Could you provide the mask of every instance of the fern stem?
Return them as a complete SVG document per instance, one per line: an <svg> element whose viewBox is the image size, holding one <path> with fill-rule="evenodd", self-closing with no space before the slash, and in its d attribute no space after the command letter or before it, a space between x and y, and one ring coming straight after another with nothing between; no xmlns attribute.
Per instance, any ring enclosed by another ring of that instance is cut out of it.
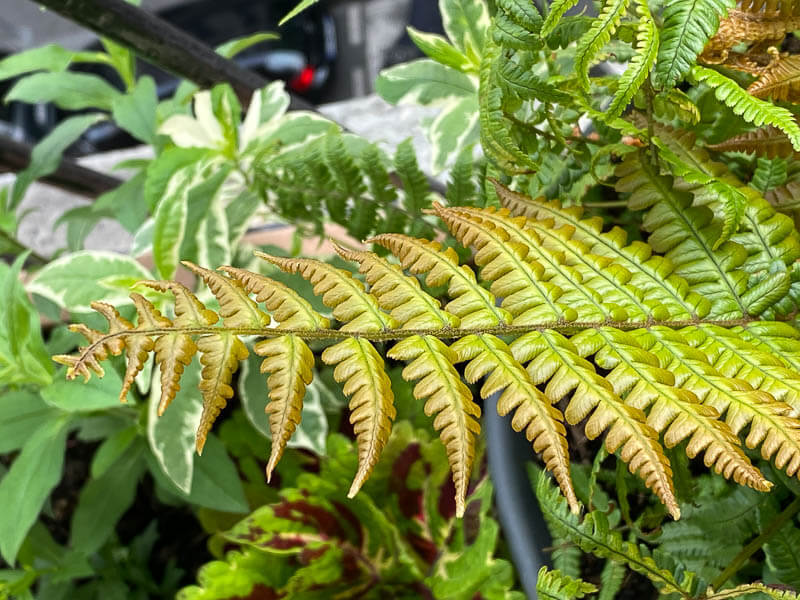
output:
<svg viewBox="0 0 800 600"><path fill-rule="evenodd" d="M257 336L263 338L275 338L287 335L294 335L308 341L332 341L353 338L361 338L373 342L381 342L405 339L414 336L431 336L441 339L458 339L471 335L482 335L507 336L547 330L563 332L611 327L627 331L659 326L677 329L695 325L714 325L727 328L746 325L759 319L750 317L728 320L710 320L694 319L675 321L616 321L608 320L593 322L563 321L526 325L501 325L483 328L395 329L358 332L326 328L313 330L305 329L227 327L208 326L204 327L171 327L125 330L105 335L82 350L78 364L83 364L99 346L103 345L116 338L124 338L134 336L145 336L152 337L179 333L198 336L226 333L242 336Z"/></svg>
<svg viewBox="0 0 800 600"><path fill-rule="evenodd" d="M800 496L798 496L776 517L767 526L759 535L746 545L732 561L730 565L712 582L711 587L716 590L721 588L732 576L736 574L746 561L756 552L777 532L800 511Z"/></svg>

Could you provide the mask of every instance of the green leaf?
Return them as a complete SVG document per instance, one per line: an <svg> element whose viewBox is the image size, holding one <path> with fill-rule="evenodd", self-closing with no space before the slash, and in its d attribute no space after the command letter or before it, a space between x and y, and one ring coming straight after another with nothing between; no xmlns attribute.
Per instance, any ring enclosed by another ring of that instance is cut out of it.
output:
<svg viewBox="0 0 800 600"><path fill-rule="evenodd" d="M104 115L96 113L68 117L57 126L35 146L32 152L30 165L18 174L13 187L11 206L16 207L22 199L27 189L35 180L55 172L61 163L63 152L71 145L91 126L105 119Z"/></svg>
<svg viewBox="0 0 800 600"><path fill-rule="evenodd" d="M232 164L223 164L218 168L213 165L193 179L189 188L185 191L187 212L185 229L178 256L182 260L188 260L204 265L220 265L230 263L230 250L227 217L225 213L225 203L227 199L225 184L232 169Z"/></svg>
<svg viewBox="0 0 800 600"><path fill-rule="evenodd" d="M672 0L665 3L662 16L663 22L661 33L661 40L654 76L655 87L660 89L672 87L684 78L694 64L698 56L711 36L716 32L719 25L719 18L727 16L727 10L735 6L735 0Z"/></svg>
<svg viewBox="0 0 800 600"><path fill-rule="evenodd" d="M42 337L38 313L25 293L18 275L28 254L18 256L11 268L0 262L0 387L4 384L32 384L42 386L49 384L52 379L53 366L46 351Z"/></svg>
<svg viewBox="0 0 800 600"><path fill-rule="evenodd" d="M279 26L281 26L311 6L317 3L319 0L301 0L292 10L283 17L279 23Z"/></svg>
<svg viewBox="0 0 800 600"><path fill-rule="evenodd" d="M40 428L50 421L58 419L62 413L45 403L39 395L26 391L10 391L6 390L0 396L0 454L8 453L23 447L26 441Z"/></svg>
<svg viewBox="0 0 800 600"><path fill-rule="evenodd" d="M233 39L226 42L216 48L217 53L227 58L232 58L241 52L261 42L271 40L277 40L280 36L272 32L258 32L249 35Z"/></svg>
<svg viewBox="0 0 800 600"><path fill-rule="evenodd" d="M207 438L202 457L197 457L194 467L191 484L191 490L188 494L177 488L170 480L166 479L160 469L151 470L155 478L171 492L184 501L194 505L228 513L243 514L250 510L236 466L217 437L211 434Z"/></svg>
<svg viewBox="0 0 800 600"><path fill-rule="evenodd" d="M115 100L122 94L100 77L93 75L64 71L65 72L42 73L33 74L18 81L5 97L5 102L18 101L32 104L50 102L63 109L70 110L78 110L91 108L111 111Z"/></svg>
<svg viewBox="0 0 800 600"><path fill-rule="evenodd" d="M48 422L28 439L21 452L0 482L0 505L3 509L0 513L0 553L7 563L13 565L20 547L28 531L34 523L45 501L60 479L64 457L68 418L63 417Z"/></svg>
<svg viewBox="0 0 800 600"><path fill-rule="evenodd" d="M91 205L94 211L101 214L110 213L129 233L135 233L148 217L147 205L144 201L144 192L147 172L143 169L135 175L116 188L98 197L95 202Z"/></svg>
<svg viewBox="0 0 800 600"><path fill-rule="evenodd" d="M447 103L426 128L426 134L431 144L433 152L433 173L438 174L451 165L464 149L472 146L479 141L480 136L479 117L479 110L477 98L461 98Z"/></svg>
<svg viewBox="0 0 800 600"><path fill-rule="evenodd" d="M144 267L129 256L103 251L82 251L66 255L50 263L38 272L27 285L28 291L43 297L70 311L82 313L93 312L89 305L93 301L102 301L118 305L131 304L129 286L142 279L153 279L153 275ZM130 285L122 285L123 280Z"/></svg>
<svg viewBox="0 0 800 600"><path fill-rule="evenodd" d="M135 425L117 431L106 438L97 450L92 460L90 471L91 477L95 479L99 478L124 454L137 438L139 434L139 428Z"/></svg>
<svg viewBox="0 0 800 600"><path fill-rule="evenodd" d="M106 368L104 378L93 377L85 384L78 380L70 381L63 378L42 389L41 394L44 400L51 406L67 412L87 412L127 406L119 402L119 390L123 382L114 368ZM127 404L131 404L130 398Z"/></svg>
<svg viewBox="0 0 800 600"><path fill-rule="evenodd" d="M428 57L439 63L453 68L460 71L469 71L474 66L464 54L454 47L442 36L429 33L421 32L414 28L409 26L407 30L409 36L416 46Z"/></svg>
<svg viewBox="0 0 800 600"><path fill-rule="evenodd" d="M300 423L292 437L287 443L287 447L305 448L319 455L325 455L328 424L324 409L325 405L331 406L333 402L328 398L333 393L316 377L306 389ZM260 358L253 356L242 363L239 376L238 395L247 418L256 430L269 440L271 437L267 416L264 411L268 400L265 389L265 376L259 371Z"/></svg>
<svg viewBox="0 0 800 600"><path fill-rule="evenodd" d="M200 164L193 163L173 173L169 180L164 193L156 208L154 216L153 239L153 261L159 276L164 279L169 279L173 277L181 258L180 251L183 242L188 221L188 198L189 190L196 184L200 182Z"/></svg>
<svg viewBox="0 0 800 600"><path fill-rule="evenodd" d="M401 103L411 103L429 105L456 98L473 97L477 95L477 83L473 77L449 68L430 59L421 59L389 68L381 72L376 82L376 91L385 100L393 104Z"/></svg>
<svg viewBox="0 0 800 600"><path fill-rule="evenodd" d="M100 477L93 477L81 490L76 507L71 519L70 545L75 551L86 554L90 554L98 550L112 534L117 522L134 501L139 480L146 467L144 460L145 445L137 442L129 451L122 455Z"/></svg>
<svg viewBox="0 0 800 600"><path fill-rule="evenodd" d="M187 494L191 491L194 466L195 432L199 423L202 410L202 400L197 388L199 381L199 364L195 361L187 367L181 380L181 388L162 417L158 417L157 412L161 394L159 370L154 373L148 408L147 436L151 451L156 459L161 472L183 493Z"/></svg>
<svg viewBox="0 0 800 600"><path fill-rule="evenodd" d="M143 76L137 80L135 86L128 93L116 97L112 104L112 115L115 122L123 129L142 142L153 145L156 138L156 109L158 101L155 84L151 76Z"/></svg>
<svg viewBox="0 0 800 600"><path fill-rule="evenodd" d="M487 31L490 23L489 14L484 0L439 0L439 6L445 31L453 44L467 56L479 58L481 56Z"/></svg>
<svg viewBox="0 0 800 600"><path fill-rule="evenodd" d="M72 61L74 53L56 44L50 44L43 46L12 54L0 61L0 80L6 80L33 71L64 71Z"/></svg>

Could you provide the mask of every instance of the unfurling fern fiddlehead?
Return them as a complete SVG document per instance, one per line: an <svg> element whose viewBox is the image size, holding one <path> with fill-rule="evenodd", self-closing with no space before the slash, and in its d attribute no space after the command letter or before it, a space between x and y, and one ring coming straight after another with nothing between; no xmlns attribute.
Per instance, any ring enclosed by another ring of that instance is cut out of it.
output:
<svg viewBox="0 0 800 600"><path fill-rule="evenodd" d="M765 492L772 487L744 452L738 433L749 427L744 443L790 475L800 474L800 332L790 324L758 319L773 304L785 302L784 291L756 301L749 286L760 255L748 245L746 229L715 249L702 216L687 212L681 196L662 199L645 221L652 224L651 244L668 252L664 258L643 242L627 243L622 230L603 231L600 221L583 218L579 210L531 200L497 184L501 201L516 211L435 205L433 210L460 244L473 249L477 274L439 243L398 234L382 234L368 241L389 250L398 263L365 251L337 250L343 258L356 262L367 285L349 272L316 260L256 254L279 268L307 279L332 314L320 315L292 289L262 275L227 266L216 272L187 263L219 301L219 311L210 311L185 287L175 282L144 282L175 297L174 319L167 318L141 295L133 294L139 322L135 326L106 303L93 305L111 323L107 334L77 325L90 343L75 356L54 357L69 367L67 377L103 375L101 360L128 352L123 395L152 351L162 372L162 413L178 390L180 375L195 353L200 353L204 410L196 446L201 450L211 424L231 394L230 377L248 353L241 337L260 337L253 350L263 357L269 392L268 412L273 445L268 467L269 475L298 423L306 386L312 381L313 348L325 345L322 355L349 398L360 463L350 493L355 494L374 467L387 440L396 408L383 357L407 363L402 377L415 383L413 396L422 401L446 447L456 489L457 513L463 515L481 410L463 380L481 383L481 398L499 393L498 412L512 415L512 426L526 435L558 483L572 511L580 510L571 482L565 423L575 425L584 420L588 438L605 434L605 447L619 455L660 499L675 519L681 515L665 450L687 439L686 453L737 483ZM631 204L651 205L655 194L680 194L661 175L640 169L634 182L622 170L621 187L632 192ZM775 259L793 263L800 249L796 233L763 239ZM747 227L755 228L780 216L763 206ZM444 304L425 289L447 289ZM374 344L395 342L383 355ZM668 256L677 243L683 253Z"/></svg>

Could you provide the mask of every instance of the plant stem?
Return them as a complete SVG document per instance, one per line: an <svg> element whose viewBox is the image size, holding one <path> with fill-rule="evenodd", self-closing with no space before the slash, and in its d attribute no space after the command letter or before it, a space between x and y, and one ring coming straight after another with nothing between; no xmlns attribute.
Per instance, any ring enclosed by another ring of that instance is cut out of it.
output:
<svg viewBox="0 0 800 600"><path fill-rule="evenodd" d="M742 549L732 561L730 565L710 584L715 591L722 587L743 565L752 555L756 552L785 524L795 516L800 510L800 496L798 496L776 517L772 520L762 532Z"/></svg>
<svg viewBox="0 0 800 600"><path fill-rule="evenodd" d="M35 251L29 248L7 232L0 230L0 239L13 246L21 253L30 250L29 260L39 263L46 264L49 260Z"/></svg>

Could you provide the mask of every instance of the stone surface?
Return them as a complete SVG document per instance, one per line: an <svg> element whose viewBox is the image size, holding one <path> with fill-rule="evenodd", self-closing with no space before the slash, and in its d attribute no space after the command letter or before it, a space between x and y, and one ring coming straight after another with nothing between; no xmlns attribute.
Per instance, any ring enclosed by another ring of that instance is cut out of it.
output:
<svg viewBox="0 0 800 600"><path fill-rule="evenodd" d="M409 136L413 138L422 170L429 170L431 155L420 125L421 120L435 114L436 110L412 106L392 106L374 95L323 106L320 111L327 117L341 124L353 132L379 144L391 154L398 144ZM28 191L20 209L20 214L25 214L19 229L20 241L45 256L50 256L66 245L66 232L64 227L54 228L55 223L64 212L77 206L88 204L87 200L79 196L36 182ZM103 219L86 239L86 247L90 249L103 249L126 253L130 250L132 236L113 220ZM96 155L81 159L80 164L124 178L125 172L113 171L114 164L133 158L148 158L152 156L151 148L144 146L135 148ZM290 231L270 230L266 235L273 235L275 240L263 242L263 235L258 239L263 243L275 243L281 246L285 240L291 240ZM9 185L13 180L13 175L2 175L0 179L0 186Z"/></svg>

